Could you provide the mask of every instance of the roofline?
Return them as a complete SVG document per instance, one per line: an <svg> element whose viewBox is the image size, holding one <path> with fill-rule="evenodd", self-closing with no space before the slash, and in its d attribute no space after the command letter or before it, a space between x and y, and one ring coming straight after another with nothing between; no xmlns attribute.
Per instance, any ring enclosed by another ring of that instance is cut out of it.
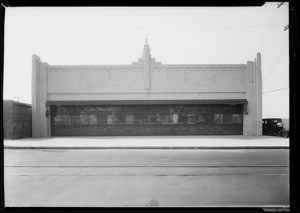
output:
<svg viewBox="0 0 300 213"><path fill-rule="evenodd" d="M263 120L277 120L275 119L280 120L278 119L282 120L282 118L263 118Z"/></svg>
<svg viewBox="0 0 300 213"><path fill-rule="evenodd" d="M32 105L30 104L25 103L21 102L19 102L12 100L3 100L4 103L10 103L8 102L12 103L13 106L16 105L28 107L32 107Z"/></svg>
<svg viewBox="0 0 300 213"><path fill-rule="evenodd" d="M184 68L182 67L191 68L246 68L246 64L162 64L160 65L151 65L151 67L156 68ZM90 68L88 69L108 68L112 69L125 68L131 68L133 69L140 68L142 69L143 67L139 65L49 65L49 69L85 69Z"/></svg>

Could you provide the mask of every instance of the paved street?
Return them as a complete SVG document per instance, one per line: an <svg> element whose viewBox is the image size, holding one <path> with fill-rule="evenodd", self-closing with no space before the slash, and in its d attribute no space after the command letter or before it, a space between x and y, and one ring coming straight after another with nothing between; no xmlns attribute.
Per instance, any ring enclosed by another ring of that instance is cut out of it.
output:
<svg viewBox="0 0 300 213"><path fill-rule="evenodd" d="M289 149L271 149L197 150L134 150L126 149L122 150L112 149L85 150L51 149L4 149L5 198L6 206L87 206L92 207L97 206L200 206L204 207L231 206L250 206L254 207L275 206L289 206Z"/></svg>

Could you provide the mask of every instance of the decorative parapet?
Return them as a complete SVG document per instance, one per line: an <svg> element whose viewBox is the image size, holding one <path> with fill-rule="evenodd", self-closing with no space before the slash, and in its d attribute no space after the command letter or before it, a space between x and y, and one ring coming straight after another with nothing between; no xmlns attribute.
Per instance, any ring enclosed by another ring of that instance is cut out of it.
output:
<svg viewBox="0 0 300 213"><path fill-rule="evenodd" d="M80 67L78 68L71 66L69 68L63 67L65 68L55 67L49 66L48 71L51 72L111 72L109 71L118 72L141 72L142 70L142 68L130 67L115 67L117 68L111 67L104 67L102 68L98 67L90 68Z"/></svg>
<svg viewBox="0 0 300 213"><path fill-rule="evenodd" d="M156 62L155 58L151 58L150 60L150 64L151 68L153 66L158 66L162 65L162 62ZM141 66L141 68L144 64L143 59L141 58L139 58L137 62L132 62L132 65L135 66Z"/></svg>
<svg viewBox="0 0 300 213"><path fill-rule="evenodd" d="M200 64L197 68L196 66L191 67L177 66L169 65L171 66L165 65L164 66L160 66L153 69L153 71L166 72L245 72L246 70L246 66L238 67L202 67Z"/></svg>

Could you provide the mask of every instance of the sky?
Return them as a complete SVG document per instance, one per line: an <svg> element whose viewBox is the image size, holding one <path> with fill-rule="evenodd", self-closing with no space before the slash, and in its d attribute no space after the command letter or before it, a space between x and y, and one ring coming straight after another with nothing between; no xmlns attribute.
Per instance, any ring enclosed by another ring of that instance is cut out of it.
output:
<svg viewBox="0 0 300 213"><path fill-rule="evenodd" d="M26 7L6 8L5 20L4 55L4 73L3 98L17 100L31 104L31 87L32 55L35 54L50 65L99 65L130 64L142 56L143 46L147 38L151 51L151 56L164 64L244 64L248 61L253 61L259 51L262 55L263 97L263 118L274 117L289 118L289 30L284 31L284 27L289 24L289 10L287 1L277 9L278 2L271 2L259 7L121 7Z"/></svg>

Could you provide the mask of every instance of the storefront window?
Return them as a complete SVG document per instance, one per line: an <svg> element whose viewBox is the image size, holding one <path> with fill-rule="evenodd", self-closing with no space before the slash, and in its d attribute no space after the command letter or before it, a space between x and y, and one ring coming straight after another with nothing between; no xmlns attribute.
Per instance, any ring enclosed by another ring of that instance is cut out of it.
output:
<svg viewBox="0 0 300 213"><path fill-rule="evenodd" d="M160 115L151 115L151 124L159 124L160 122Z"/></svg>
<svg viewBox="0 0 300 213"><path fill-rule="evenodd" d="M242 124L242 114L235 114L231 115L233 116L233 123L236 124Z"/></svg>
<svg viewBox="0 0 300 213"><path fill-rule="evenodd" d="M206 123L209 124L214 124L214 114L207 114L206 119L207 117Z"/></svg>
<svg viewBox="0 0 300 213"><path fill-rule="evenodd" d="M98 122L96 122L100 125L106 125L107 123L107 119L106 115L98 115Z"/></svg>
<svg viewBox="0 0 300 213"><path fill-rule="evenodd" d="M195 114L188 114L187 117L187 123L190 124L196 124L197 119L197 115Z"/></svg>
<svg viewBox="0 0 300 213"><path fill-rule="evenodd" d="M79 121L80 125L88 125L88 115L80 115L79 117Z"/></svg>
<svg viewBox="0 0 300 213"><path fill-rule="evenodd" d="M121 114L120 115L116 115L116 124L125 124L125 115Z"/></svg>
<svg viewBox="0 0 300 213"><path fill-rule="evenodd" d="M125 118L125 124L133 124L134 122L134 115L126 115Z"/></svg>
<svg viewBox="0 0 300 213"><path fill-rule="evenodd" d="M79 116L70 116L70 124L73 125L79 125Z"/></svg>
<svg viewBox="0 0 300 213"><path fill-rule="evenodd" d="M233 120L232 118L232 114L224 114L223 119L223 123L226 124L232 124Z"/></svg>
<svg viewBox="0 0 300 213"><path fill-rule="evenodd" d="M183 114L179 114L179 117L178 124L187 124L187 115Z"/></svg>
<svg viewBox="0 0 300 213"><path fill-rule="evenodd" d="M134 124L143 124L143 115L134 115Z"/></svg>
<svg viewBox="0 0 300 213"><path fill-rule="evenodd" d="M206 122L206 115L204 114L199 114L198 117L198 121L197 122L198 124L202 124Z"/></svg>
<svg viewBox="0 0 300 213"><path fill-rule="evenodd" d="M169 115L161 115L160 118L160 123L163 124L169 124Z"/></svg>
<svg viewBox="0 0 300 213"><path fill-rule="evenodd" d="M54 125L56 126L57 125L61 125L62 119L60 115L56 115L58 116L54 117Z"/></svg>
<svg viewBox="0 0 300 213"><path fill-rule="evenodd" d="M217 124L222 124L223 122L223 114L214 114L214 123Z"/></svg>
<svg viewBox="0 0 300 213"><path fill-rule="evenodd" d="M62 120L62 125L70 125L69 116L61 116Z"/></svg>
<svg viewBox="0 0 300 213"><path fill-rule="evenodd" d="M174 114L170 115L170 124L177 124L178 122L178 114Z"/></svg>
<svg viewBox="0 0 300 213"><path fill-rule="evenodd" d="M97 125L97 115L89 115L89 125Z"/></svg>
<svg viewBox="0 0 300 213"><path fill-rule="evenodd" d="M144 118L144 124L150 124L151 122L151 116L149 115L145 115Z"/></svg>
<svg viewBox="0 0 300 213"><path fill-rule="evenodd" d="M64 114L68 111L67 110L66 107L61 107L61 113Z"/></svg>
<svg viewBox="0 0 300 213"><path fill-rule="evenodd" d="M116 115L107 115L107 124L111 125L116 124Z"/></svg>

